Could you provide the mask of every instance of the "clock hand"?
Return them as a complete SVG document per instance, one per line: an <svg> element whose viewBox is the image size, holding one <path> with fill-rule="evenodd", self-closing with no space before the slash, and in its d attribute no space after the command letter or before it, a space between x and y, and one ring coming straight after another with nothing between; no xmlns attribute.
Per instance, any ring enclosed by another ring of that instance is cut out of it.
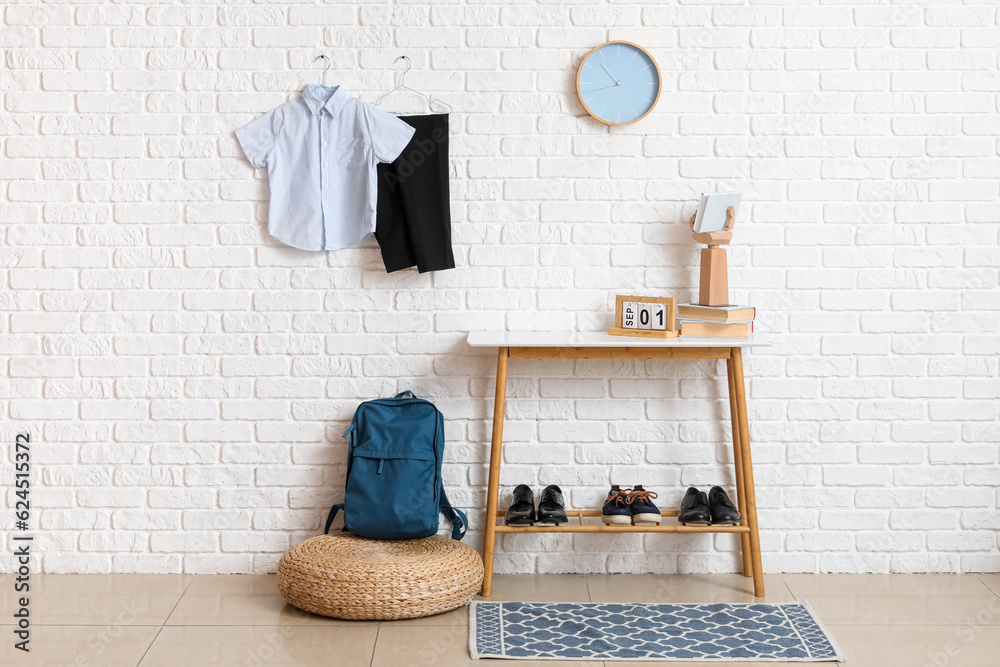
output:
<svg viewBox="0 0 1000 667"><path fill-rule="evenodd" d="M616 87L621 85L620 82L616 82L616 83L605 86L600 87L584 91L581 92L585 93L588 93L600 90L607 88Z"/></svg>
<svg viewBox="0 0 1000 667"><path fill-rule="evenodd" d="M601 67L608 73L611 78L615 81L616 85L620 85L620 81L613 75L603 63L601 63Z"/></svg>

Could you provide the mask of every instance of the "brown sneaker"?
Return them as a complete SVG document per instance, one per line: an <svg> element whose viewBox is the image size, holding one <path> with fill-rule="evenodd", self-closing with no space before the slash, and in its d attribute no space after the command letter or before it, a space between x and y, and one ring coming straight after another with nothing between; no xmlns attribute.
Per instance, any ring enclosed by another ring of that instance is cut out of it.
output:
<svg viewBox="0 0 1000 667"><path fill-rule="evenodd" d="M627 500L630 489L622 489L617 485L612 485L602 509L602 522L609 525L631 525L632 521L632 514Z"/></svg>
<svg viewBox="0 0 1000 667"><path fill-rule="evenodd" d="M643 489L642 485L635 485L626 500L630 507L632 525L657 525L661 523L661 516L659 508L651 500L657 498L656 492L647 491Z"/></svg>

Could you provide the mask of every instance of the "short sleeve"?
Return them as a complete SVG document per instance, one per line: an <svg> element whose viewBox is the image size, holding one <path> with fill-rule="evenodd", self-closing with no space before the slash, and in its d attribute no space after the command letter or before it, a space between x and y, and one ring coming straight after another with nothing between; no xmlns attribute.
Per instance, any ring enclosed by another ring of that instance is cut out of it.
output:
<svg viewBox="0 0 1000 667"><path fill-rule="evenodd" d="M378 162L387 163L394 161L402 152L415 132L414 128L395 116L369 105L365 104L366 116L368 122L369 138L373 147L374 154Z"/></svg>
<svg viewBox="0 0 1000 667"><path fill-rule="evenodd" d="M277 107L236 130L236 136L249 162L255 167L260 168L266 165L267 158L276 143L283 119L283 107Z"/></svg>

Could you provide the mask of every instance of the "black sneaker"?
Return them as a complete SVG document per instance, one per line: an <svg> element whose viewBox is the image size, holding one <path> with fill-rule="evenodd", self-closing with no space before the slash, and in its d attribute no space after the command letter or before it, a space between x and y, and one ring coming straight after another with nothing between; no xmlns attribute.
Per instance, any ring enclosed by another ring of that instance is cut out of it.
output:
<svg viewBox="0 0 1000 667"><path fill-rule="evenodd" d="M709 525L711 521L711 516L708 499L705 493L700 491L694 487L690 487L682 500L678 521L682 524L686 525L690 524Z"/></svg>
<svg viewBox="0 0 1000 667"><path fill-rule="evenodd" d="M528 485L520 484L514 490L511 504L506 515L506 525L533 525L535 521L535 511L532 491Z"/></svg>
<svg viewBox="0 0 1000 667"><path fill-rule="evenodd" d="M568 521L564 505L563 495L559 486L555 485L549 485L542 492L538 505L536 522L539 523L559 525Z"/></svg>
<svg viewBox="0 0 1000 667"><path fill-rule="evenodd" d="M630 507L631 517L631 521L633 525L658 525L661 521L661 516L659 508L650 500L657 497L657 493L644 490L641 485L635 485L628 496L627 501Z"/></svg>
<svg viewBox="0 0 1000 667"><path fill-rule="evenodd" d="M629 489L622 490L618 485L612 485L602 509L602 522L609 525L631 525L632 521L632 513L627 499L628 497Z"/></svg>
<svg viewBox="0 0 1000 667"><path fill-rule="evenodd" d="M731 524L736 525L740 523L741 517L737 509L726 493L725 490L718 486L713 486L708 495L712 524Z"/></svg>

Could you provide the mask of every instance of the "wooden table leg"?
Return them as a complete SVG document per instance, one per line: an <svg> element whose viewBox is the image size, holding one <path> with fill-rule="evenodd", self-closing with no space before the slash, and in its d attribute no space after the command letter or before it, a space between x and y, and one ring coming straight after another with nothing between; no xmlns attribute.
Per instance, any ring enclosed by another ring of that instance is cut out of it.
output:
<svg viewBox="0 0 1000 667"><path fill-rule="evenodd" d="M492 434L485 524L485 534L483 547L484 575L481 594L485 597L491 596L496 533L496 516L498 505L499 484L502 453L502 444L505 404L506 380L509 351L508 347L500 347L498 351L494 412L492 428Z"/></svg>
<svg viewBox="0 0 1000 667"><path fill-rule="evenodd" d="M740 513L742 526L747 526L747 515L743 473L742 451L739 433L739 422L736 404L736 398L734 374L732 358L726 359L728 382L728 393L731 416L733 451L736 483L737 505ZM752 577L750 538L748 533L741 533L740 538L742 561L742 572L745 577Z"/></svg>
<svg viewBox="0 0 1000 667"><path fill-rule="evenodd" d="M735 388L741 452L744 492L746 503L746 519L750 531L749 535L755 596L761 597L765 596L755 494L747 411L741 348L733 347L732 352L733 376Z"/></svg>

